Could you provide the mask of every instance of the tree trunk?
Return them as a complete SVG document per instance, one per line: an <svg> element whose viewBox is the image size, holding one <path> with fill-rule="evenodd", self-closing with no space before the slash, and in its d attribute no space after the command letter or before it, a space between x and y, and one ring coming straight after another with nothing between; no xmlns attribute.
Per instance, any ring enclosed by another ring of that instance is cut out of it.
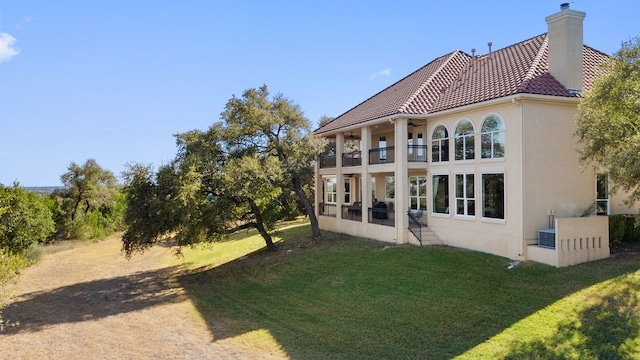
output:
<svg viewBox="0 0 640 360"><path fill-rule="evenodd" d="M318 222L313 206L303 189L297 186L294 186L294 191L298 196L304 205L310 220L311 229L313 238L317 238L320 237L320 231Z"/></svg>
<svg viewBox="0 0 640 360"><path fill-rule="evenodd" d="M71 221L73 222L75 221L75 217L80 204L81 200L80 196L79 196L75 203L74 207L71 214Z"/></svg>
<svg viewBox="0 0 640 360"><path fill-rule="evenodd" d="M293 211L291 205L289 201L289 197L287 192L283 191L280 196L280 202L282 206L285 213L285 220L292 221L290 220L295 220L295 216L293 215Z"/></svg>
<svg viewBox="0 0 640 360"><path fill-rule="evenodd" d="M247 199L248 202L251 208L252 212L255 216L256 221L255 226L258 231L265 241L267 249L272 251L276 250L276 248L271 237L265 228L263 222L262 216L260 211L258 207L255 202L251 199Z"/></svg>

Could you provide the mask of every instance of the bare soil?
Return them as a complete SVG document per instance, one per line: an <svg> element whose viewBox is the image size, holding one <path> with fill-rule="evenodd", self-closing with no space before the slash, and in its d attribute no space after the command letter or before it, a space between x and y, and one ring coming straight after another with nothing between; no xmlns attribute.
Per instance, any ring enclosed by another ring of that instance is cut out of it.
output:
<svg viewBox="0 0 640 360"><path fill-rule="evenodd" d="M120 254L121 238L114 236L98 243L78 243L47 252L38 263L24 271L18 282L11 290L15 295L14 302L3 310L4 321L13 324L0 331L0 358L15 359L277 359L286 358L286 353L258 348L238 337L216 340L177 280L177 276L185 272L180 266L170 266L167 260L173 254L170 248L157 247L146 253L127 260Z"/></svg>

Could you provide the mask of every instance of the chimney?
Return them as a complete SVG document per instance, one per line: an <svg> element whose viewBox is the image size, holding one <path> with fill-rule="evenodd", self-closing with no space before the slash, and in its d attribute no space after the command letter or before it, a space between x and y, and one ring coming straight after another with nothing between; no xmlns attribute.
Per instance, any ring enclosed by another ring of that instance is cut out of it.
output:
<svg viewBox="0 0 640 360"><path fill-rule="evenodd" d="M569 9L569 3L564 3L560 5L561 11L545 18L548 25L548 61L549 71L561 84L574 93L580 93L583 89L583 23L586 13Z"/></svg>

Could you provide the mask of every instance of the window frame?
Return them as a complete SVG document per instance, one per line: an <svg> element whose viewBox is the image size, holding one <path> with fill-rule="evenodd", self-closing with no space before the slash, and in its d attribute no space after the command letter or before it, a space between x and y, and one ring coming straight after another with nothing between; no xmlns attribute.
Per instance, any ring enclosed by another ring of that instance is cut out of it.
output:
<svg viewBox="0 0 640 360"><path fill-rule="evenodd" d="M475 173L469 172L463 172L461 173L454 173L454 179L455 187L454 191L455 205L455 217L475 219L477 214L477 203L475 195L477 194L475 183ZM464 212L460 213L458 203L462 200ZM460 194L460 189L458 180L462 176L462 194ZM473 210L473 214L469 214L469 210L470 206ZM472 194L469 196L469 187L471 187Z"/></svg>
<svg viewBox="0 0 640 360"><path fill-rule="evenodd" d="M351 204L351 189L352 187L351 178L347 177L345 178L344 179L344 190L343 194L344 198L344 203L342 204Z"/></svg>
<svg viewBox="0 0 640 360"><path fill-rule="evenodd" d="M606 173L595 173L595 207L594 211L595 215L610 215L610 196L608 174ZM605 182L605 186L606 198L601 197L599 183L599 178L604 176ZM601 212L599 204L603 202L605 203L605 212Z"/></svg>
<svg viewBox="0 0 640 360"><path fill-rule="evenodd" d="M428 176L409 176L409 209L414 213L421 212L426 213L428 210L428 183L429 179ZM424 183L424 192L425 193L421 194L421 187L420 183L421 179ZM415 187L416 191L414 196L412 193L413 187L412 180L415 179ZM415 198L416 207L414 209L412 201ZM422 202L424 205L422 206Z"/></svg>
<svg viewBox="0 0 640 360"><path fill-rule="evenodd" d="M481 211L480 216L483 221L502 223L506 223L506 217L507 211L506 207L507 203L506 194L506 176L504 172L499 172L483 172L480 177L481 193ZM494 176L496 175L501 176L502 180L502 217L485 216L486 214L485 210L487 206L486 188L485 177L490 176Z"/></svg>
<svg viewBox="0 0 640 360"><path fill-rule="evenodd" d="M330 204L337 204L337 178L335 177L328 177L325 181L326 190L325 199L325 203Z"/></svg>
<svg viewBox="0 0 640 360"><path fill-rule="evenodd" d="M434 126L430 139L431 143L431 163L441 163L448 162L450 158L449 150L450 146L449 142L450 138L449 135L449 131L445 124L439 123ZM443 128L445 132L444 137L435 138L436 134L440 128ZM438 159L434 159L434 151L437 146L438 152Z"/></svg>
<svg viewBox="0 0 640 360"><path fill-rule="evenodd" d="M432 199L431 214L435 216L447 217L451 214L450 207L450 192L449 175L447 172L442 174L431 174L431 187ZM440 183L445 185L444 190L444 205L446 208L444 212L440 212L441 204L437 204L439 190L437 189L440 187ZM439 181L438 186L435 186L435 178L444 179L444 181Z"/></svg>
<svg viewBox="0 0 640 360"><path fill-rule="evenodd" d="M480 126L480 158L484 160L489 160L504 159L506 154L506 124L504 120L500 115L496 114L490 114L485 116ZM485 131L485 125L490 118L496 118L500 122L500 126L498 130ZM496 156L495 153L496 142L495 141L496 136L500 138L502 145L502 152L501 156ZM489 156L485 156L486 151L485 148L485 137L489 137L489 143L490 147Z"/></svg>
<svg viewBox="0 0 640 360"><path fill-rule="evenodd" d="M475 159L475 128L473 124L470 120L465 118L459 121L455 128L454 135L454 161L467 161ZM471 128L471 132L462 133L460 129L461 126L465 126L468 124ZM459 149L460 144L462 147L459 157Z"/></svg>
<svg viewBox="0 0 640 360"><path fill-rule="evenodd" d="M379 136L378 144L379 154L379 160L383 161L387 160L387 143L386 136Z"/></svg>

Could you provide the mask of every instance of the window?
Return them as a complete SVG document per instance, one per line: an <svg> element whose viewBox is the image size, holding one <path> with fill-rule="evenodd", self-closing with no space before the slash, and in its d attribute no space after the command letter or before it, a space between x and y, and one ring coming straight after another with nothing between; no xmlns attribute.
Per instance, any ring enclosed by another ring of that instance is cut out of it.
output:
<svg viewBox="0 0 640 360"><path fill-rule="evenodd" d="M408 134L408 138L407 142L408 146L408 153L409 155L413 155L414 150L413 147L413 135L410 131Z"/></svg>
<svg viewBox="0 0 640 360"><path fill-rule="evenodd" d="M449 175L434 175L432 179L433 203L432 208L434 213L449 214L449 181L448 183Z"/></svg>
<svg viewBox="0 0 640 360"><path fill-rule="evenodd" d="M349 204L351 203L350 198L351 179L347 178L345 179L344 180L344 204Z"/></svg>
<svg viewBox="0 0 640 360"><path fill-rule="evenodd" d="M417 133L417 145L418 147L417 151L417 155L418 159L423 159L424 154L424 150L423 147L424 143L423 134L421 133Z"/></svg>
<svg viewBox="0 0 640 360"><path fill-rule="evenodd" d="M427 177L421 176L409 176L410 195L410 209L413 211L426 211L427 203Z"/></svg>
<svg viewBox="0 0 640 360"><path fill-rule="evenodd" d="M475 158L474 141L474 130L473 126L471 122L467 120L463 120L457 125L455 132L455 160L471 160Z"/></svg>
<svg viewBox="0 0 640 360"><path fill-rule="evenodd" d="M379 151L379 159L382 160L386 160L387 156L386 151L387 144L386 143L386 137L382 136L383 137L379 137L379 144L378 146L380 150Z"/></svg>
<svg viewBox="0 0 640 360"><path fill-rule="evenodd" d="M481 156L483 159L492 158L503 158L505 153L505 134L503 121L496 115L489 115L483 122L481 130Z"/></svg>
<svg viewBox="0 0 640 360"><path fill-rule="evenodd" d="M438 125L434 130L432 137L432 162L449 161L449 146L448 131L444 125Z"/></svg>
<svg viewBox="0 0 640 360"><path fill-rule="evenodd" d="M376 194L376 180L373 176L371 179L371 195L372 203L374 203L377 201Z"/></svg>
<svg viewBox="0 0 640 360"><path fill-rule="evenodd" d="M337 181L336 178L328 178L326 181L326 186L327 192L326 197L326 202L329 203L335 204L337 201L337 189L336 185Z"/></svg>
<svg viewBox="0 0 640 360"><path fill-rule="evenodd" d="M504 174L482 174L482 217L486 218L501 219L505 219L504 206L505 201L504 184Z"/></svg>
<svg viewBox="0 0 640 360"><path fill-rule="evenodd" d="M596 174L596 215L609 215L609 199L608 178L608 174Z"/></svg>
<svg viewBox="0 0 640 360"><path fill-rule="evenodd" d="M456 174L456 188L455 192L456 202L456 215L475 216L474 174Z"/></svg>
<svg viewBox="0 0 640 360"><path fill-rule="evenodd" d="M387 176L385 179L385 196L386 200L395 199L395 178L392 176Z"/></svg>

